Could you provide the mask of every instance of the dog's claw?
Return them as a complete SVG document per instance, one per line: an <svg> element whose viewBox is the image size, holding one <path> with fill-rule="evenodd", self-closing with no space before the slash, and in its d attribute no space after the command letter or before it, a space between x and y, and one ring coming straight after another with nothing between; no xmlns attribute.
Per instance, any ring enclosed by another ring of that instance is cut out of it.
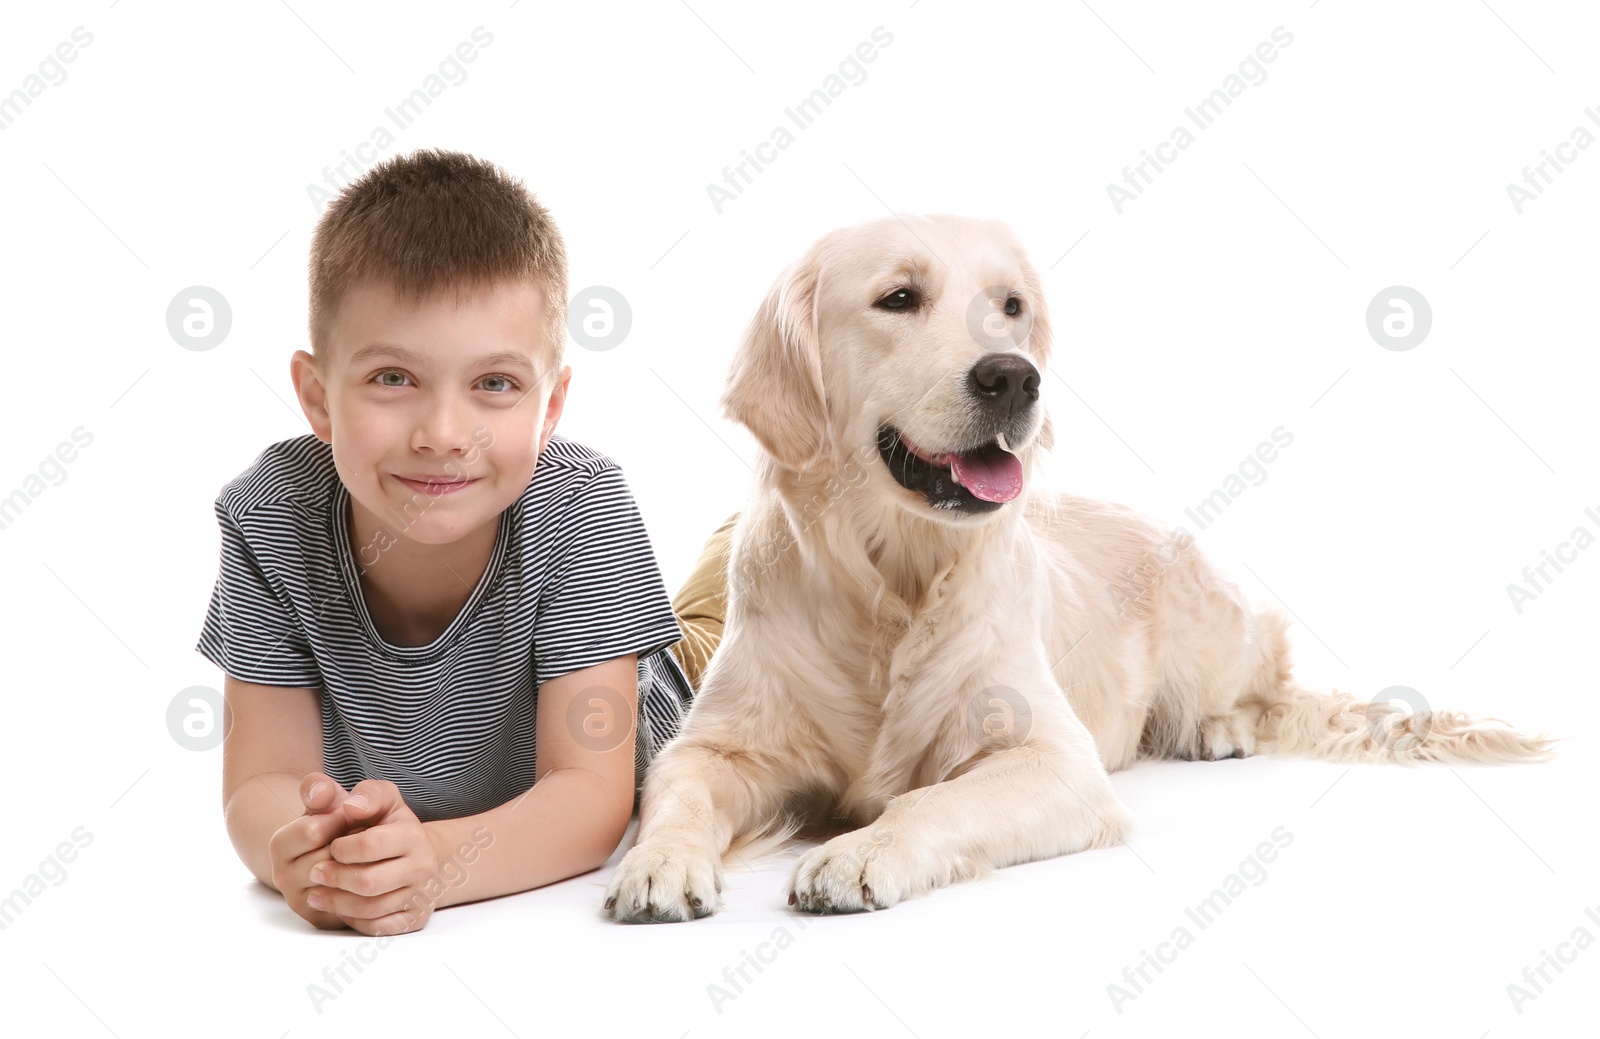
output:
<svg viewBox="0 0 1600 1039"><path fill-rule="evenodd" d="M716 863L701 856L699 847L677 845L670 842L646 842L631 849L624 858L604 897L605 910L613 921L635 923L692 921L717 913L719 900L709 893L715 878Z"/></svg>
<svg viewBox="0 0 1600 1039"><path fill-rule="evenodd" d="M797 900L795 893L791 891L788 896L788 904L792 906L796 904Z"/></svg>

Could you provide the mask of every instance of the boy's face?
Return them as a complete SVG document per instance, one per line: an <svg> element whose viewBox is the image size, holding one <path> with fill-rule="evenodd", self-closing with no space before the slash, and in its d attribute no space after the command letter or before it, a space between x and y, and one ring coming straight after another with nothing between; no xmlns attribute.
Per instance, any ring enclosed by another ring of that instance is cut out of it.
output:
<svg viewBox="0 0 1600 1039"><path fill-rule="evenodd" d="M302 407L318 438L333 446L336 468L351 496L358 530L380 527L403 539L426 544L448 544L490 524L523 494L561 414L571 369L549 370L543 291L534 286L508 282L464 295L458 308L448 291L419 302L400 299L387 284L368 283L351 289L342 302L332 329L332 351L320 365L306 350L295 353L290 369Z"/></svg>

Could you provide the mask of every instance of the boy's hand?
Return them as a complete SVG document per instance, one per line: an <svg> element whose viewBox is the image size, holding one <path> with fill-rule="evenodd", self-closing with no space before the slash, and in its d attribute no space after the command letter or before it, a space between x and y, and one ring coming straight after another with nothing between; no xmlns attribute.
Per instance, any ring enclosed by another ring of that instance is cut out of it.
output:
<svg viewBox="0 0 1600 1039"><path fill-rule="evenodd" d="M330 842L350 832L353 824L342 809L341 800L347 793L341 785L323 773L311 773L300 784L300 795L307 813L280 827L270 839L268 848L271 861L273 884L284 896L287 903L296 914L322 929L340 929L347 925L337 914L323 911L308 903L308 895L317 885L310 878L311 871L320 863L331 859Z"/></svg>
<svg viewBox="0 0 1600 1039"><path fill-rule="evenodd" d="M342 813L351 821L352 831L335 837L328 846L332 859L318 863L309 874L313 887L310 897L318 907L336 915L348 926L367 935L389 935L422 929L431 916L435 901L426 894L423 886L440 874L441 856L426 828L404 801L396 785L385 780L363 780L342 803Z"/></svg>
<svg viewBox="0 0 1600 1039"><path fill-rule="evenodd" d="M339 782L321 771L306 775L300 786L300 795L307 814L330 814L339 812L342 807L342 803L349 793Z"/></svg>

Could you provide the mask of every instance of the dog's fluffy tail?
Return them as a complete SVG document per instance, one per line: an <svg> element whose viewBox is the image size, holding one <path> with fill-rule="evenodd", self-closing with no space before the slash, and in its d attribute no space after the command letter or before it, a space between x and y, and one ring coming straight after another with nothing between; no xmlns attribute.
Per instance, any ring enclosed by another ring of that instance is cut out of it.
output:
<svg viewBox="0 0 1600 1039"><path fill-rule="evenodd" d="M1312 692L1292 683L1279 688L1275 703L1262 713L1255 728L1260 753L1300 754L1338 762L1443 763L1501 763L1545 760L1554 753L1554 741L1544 735L1530 736L1497 719L1437 710L1409 712L1384 701L1366 701L1341 692Z"/></svg>
<svg viewBox="0 0 1600 1039"><path fill-rule="evenodd" d="M1253 639L1258 651L1254 683L1257 692L1240 704L1256 713L1254 729L1258 753L1298 754L1344 763L1502 763L1545 760L1554 754L1554 740L1543 734L1531 736L1498 719L1432 709L1415 693L1408 712L1381 696L1367 701L1340 691L1308 691L1292 677L1286 619L1274 609L1257 612Z"/></svg>

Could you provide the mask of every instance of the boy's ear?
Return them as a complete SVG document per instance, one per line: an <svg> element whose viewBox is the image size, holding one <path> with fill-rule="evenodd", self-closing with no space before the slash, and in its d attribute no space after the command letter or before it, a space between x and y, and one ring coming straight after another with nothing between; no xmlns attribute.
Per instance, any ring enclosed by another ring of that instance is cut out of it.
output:
<svg viewBox="0 0 1600 1039"><path fill-rule="evenodd" d="M821 355L816 316L820 260L815 250L779 275L751 321L736 353L720 403L725 417L744 425L773 458L789 469L802 470L814 465L829 445Z"/></svg>
<svg viewBox="0 0 1600 1039"><path fill-rule="evenodd" d="M331 419L326 403L327 393L314 357L304 350L297 350L291 359L291 378L302 410L316 435L325 443L332 444Z"/></svg>
<svg viewBox="0 0 1600 1039"><path fill-rule="evenodd" d="M570 366L563 366L559 372L544 377L553 379L553 385L546 409L538 442L540 453L547 444L562 415L572 371Z"/></svg>

